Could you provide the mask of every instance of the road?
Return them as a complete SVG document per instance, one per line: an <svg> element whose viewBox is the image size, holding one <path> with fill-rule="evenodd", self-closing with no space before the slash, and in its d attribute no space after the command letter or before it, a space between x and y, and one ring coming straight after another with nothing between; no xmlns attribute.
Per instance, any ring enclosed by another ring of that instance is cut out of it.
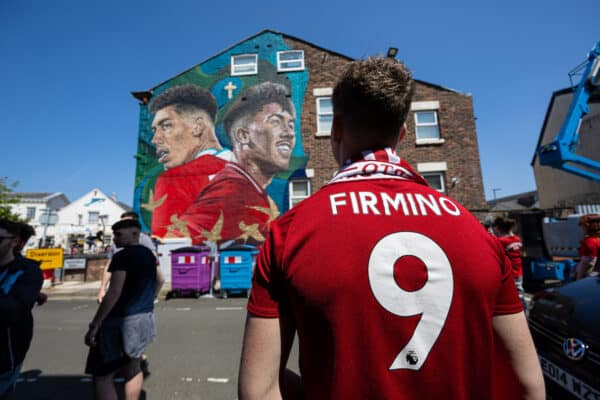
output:
<svg viewBox="0 0 600 400"><path fill-rule="evenodd" d="M232 400L237 398L237 376L245 316L246 298L233 298L225 299L201 298L197 299L175 299L158 303L156 308L158 337L156 342L148 348L151 374L144 383L145 399L223 399ZM22 375L17 388L17 399L37 400L92 399L92 384L88 376L83 374L87 351L83 338L97 306L94 301L50 301L43 306L34 308L35 329L33 341L22 369ZM289 363L290 368L297 371L297 348L295 348Z"/></svg>

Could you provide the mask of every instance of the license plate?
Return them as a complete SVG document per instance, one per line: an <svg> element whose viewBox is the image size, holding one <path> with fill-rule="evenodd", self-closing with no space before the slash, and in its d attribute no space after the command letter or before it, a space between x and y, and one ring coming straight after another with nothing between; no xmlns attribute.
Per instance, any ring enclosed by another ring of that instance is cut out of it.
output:
<svg viewBox="0 0 600 400"><path fill-rule="evenodd" d="M596 390L570 374L550 361L541 356L538 355L540 360L542 370L545 376L558 384L573 395L580 399L587 400L600 400L600 391Z"/></svg>

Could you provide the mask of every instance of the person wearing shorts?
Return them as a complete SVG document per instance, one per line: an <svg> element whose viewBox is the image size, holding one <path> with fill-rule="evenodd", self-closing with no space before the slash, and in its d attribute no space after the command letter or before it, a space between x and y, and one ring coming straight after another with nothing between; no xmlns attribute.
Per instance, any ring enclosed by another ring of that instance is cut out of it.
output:
<svg viewBox="0 0 600 400"><path fill-rule="evenodd" d="M127 400L138 399L141 393L143 376L140 365L142 355L147 345L154 341L156 334L154 314L154 299L157 286L156 259L152 252L146 247L139 244L140 224L136 219L122 219L112 226L115 244L123 249L112 257L109 268L111 275L109 288L93 319L85 336L85 342L90 348L85 369L86 373L93 375L94 379L96 398L100 400L117 399L116 389L112 380L119 371L125 380L125 394Z"/></svg>

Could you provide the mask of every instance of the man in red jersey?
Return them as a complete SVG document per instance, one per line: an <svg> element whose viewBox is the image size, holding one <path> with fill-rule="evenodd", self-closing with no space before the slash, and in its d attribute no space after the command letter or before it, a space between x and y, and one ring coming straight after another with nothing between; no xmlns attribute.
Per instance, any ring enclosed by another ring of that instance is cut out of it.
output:
<svg viewBox="0 0 600 400"><path fill-rule="evenodd" d="M493 229L496 236L502 245L509 260L510 260L515 284L520 299L525 305L523 283L522 258L522 242L520 237L513 232L516 223L511 219L500 217L496 217L493 223Z"/></svg>
<svg viewBox="0 0 600 400"><path fill-rule="evenodd" d="M341 168L330 183L271 224L270 231L258 258L249 303L239 377L240 400L276 398L339 399L501 399L495 374L504 366L495 355L497 340L506 351L523 399L545 399L541 370L512 278L511 266L499 244L465 208L452 199L428 187L393 151L403 134L413 91L412 76L403 64L391 58L374 58L350 63L336 85L333 94L334 116L331 139L333 154ZM285 369L295 331L299 338L301 379L292 379Z"/></svg>
<svg viewBox="0 0 600 400"><path fill-rule="evenodd" d="M584 233L584 239L580 242L579 254L581 258L580 261L576 267L576 279L578 280L589 276L597 265L597 260L600 253L600 214L588 214L580 218L580 225Z"/></svg>
<svg viewBox="0 0 600 400"><path fill-rule="evenodd" d="M207 240L214 242L230 240L256 245L261 244L265 239L269 224L279 213L277 207L265 190L276 173L287 170L295 141L295 110L287 89L284 85L272 82L263 82L245 90L231 106L224 118L224 126L231 140L232 148L237 160L237 164L229 163L219 172L182 217L193 243L201 243Z"/></svg>
<svg viewBox="0 0 600 400"><path fill-rule="evenodd" d="M178 220L216 173L222 169L227 161L235 160L232 152L222 148L215 134L215 120L217 109L216 100L208 90L194 85L173 86L155 97L150 105L150 111L155 114L152 124L153 137L151 142L155 145L158 162L163 164L165 171L158 178L149 202L141 206L152 212L152 233L159 237L171 236L171 232L178 227Z"/></svg>

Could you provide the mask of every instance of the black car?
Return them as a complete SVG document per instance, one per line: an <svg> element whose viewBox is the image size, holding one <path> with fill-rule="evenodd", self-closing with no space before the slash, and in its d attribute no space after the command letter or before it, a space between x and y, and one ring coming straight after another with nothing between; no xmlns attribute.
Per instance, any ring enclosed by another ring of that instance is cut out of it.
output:
<svg viewBox="0 0 600 400"><path fill-rule="evenodd" d="M552 399L573 399L600 400L600 277L589 277L557 288L550 288L533 296L529 309L528 322L537 350L543 372L545 377L548 395Z"/></svg>

